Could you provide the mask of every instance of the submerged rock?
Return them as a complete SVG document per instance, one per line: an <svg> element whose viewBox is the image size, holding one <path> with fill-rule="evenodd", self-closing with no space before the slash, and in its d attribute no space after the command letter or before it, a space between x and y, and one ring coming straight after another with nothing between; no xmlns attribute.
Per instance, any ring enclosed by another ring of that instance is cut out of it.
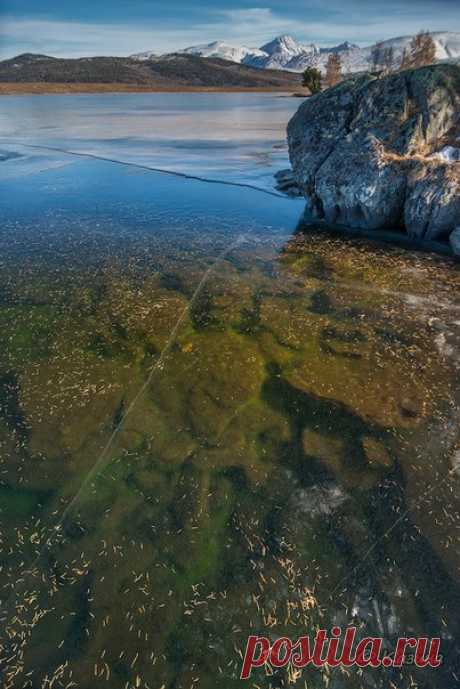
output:
<svg viewBox="0 0 460 689"><path fill-rule="evenodd" d="M347 494L337 484L332 484L325 486L313 486L299 491L295 495L295 502L301 513L309 515L310 517L329 516L339 508L348 498Z"/></svg>
<svg viewBox="0 0 460 689"><path fill-rule="evenodd" d="M460 164L455 156L434 155L458 139L460 132L460 67L449 63L396 73L382 78L368 74L353 78L307 100L301 106L288 125L288 141L291 162L295 178L307 201L306 215L330 224L370 229L399 229L418 239L447 238L460 218Z"/></svg>

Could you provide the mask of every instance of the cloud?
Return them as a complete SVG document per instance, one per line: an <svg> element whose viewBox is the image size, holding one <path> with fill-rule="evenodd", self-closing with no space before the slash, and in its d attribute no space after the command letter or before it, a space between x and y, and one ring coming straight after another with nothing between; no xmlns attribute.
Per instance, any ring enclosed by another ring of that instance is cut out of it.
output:
<svg viewBox="0 0 460 689"><path fill-rule="evenodd" d="M216 16L221 20L216 23L226 28L227 36L238 38L239 36L241 42L248 42L252 45L260 45L260 43L272 38L277 35L291 33L298 35L302 25L298 20L288 17L282 17L275 13L269 8L257 8L239 9L224 9L216 12Z"/></svg>
<svg viewBox="0 0 460 689"><path fill-rule="evenodd" d="M48 19L4 17L0 26L0 40L2 53L9 55L32 51L59 56L73 57L87 55L127 55L131 53L146 50L165 52L181 48L190 42L203 41L203 33L199 27L173 30L160 30L152 21L152 29L145 26L133 26L121 24L110 24L58 21Z"/></svg>
<svg viewBox="0 0 460 689"><path fill-rule="evenodd" d="M348 40L364 45L386 38L413 33L423 27L432 30L444 30L447 25L451 31L460 30L460 18L454 3L440 3L443 11L435 11L429 2L410 7L399 0L385 0L381 5L365 3L360 0L350 0L347 6L331 1L326 11L320 0L310 0L289 15L274 11L268 7L209 9L203 8L204 23L187 21L187 16L177 24L162 24L161 18L149 17L140 25L116 23L79 22L30 17L3 16L0 25L1 57L9 57L22 52L39 52L52 55L74 57L86 55L124 55L149 50L159 53L171 52L194 44L220 40L253 46L259 46L277 35L289 33L304 42L312 42L325 46Z"/></svg>
<svg viewBox="0 0 460 689"><path fill-rule="evenodd" d="M445 31L447 26L452 31L460 31L460 16L456 4L447 0L419 0L415 3L398 0L385 0L370 3L366 0L330 1L326 7L323 0L302 0L296 9L295 13L288 16L265 7L258 7L246 9L225 9L218 12L229 26L226 31L242 41L253 45L257 45L277 35L288 33L304 42L313 42L323 46L329 46L347 40L363 45L368 45L382 39L415 33L422 28L434 31Z"/></svg>
<svg viewBox="0 0 460 689"><path fill-rule="evenodd" d="M23 52L38 52L58 56L74 57L88 55L126 55L147 50L151 50L158 53L171 52L194 44L220 40L257 46L280 34L291 33L300 38L307 28L298 21L276 15L268 8L215 10L208 15L208 21L200 24L171 27L162 27L153 20L151 30L147 21L141 26L63 21L49 19L4 17L0 26L0 48L3 58ZM322 42L324 35L329 41L343 38L343 29L324 25L317 25L318 33L317 41Z"/></svg>
<svg viewBox="0 0 460 689"><path fill-rule="evenodd" d="M253 21L257 22L271 20L275 16L270 8L265 8L255 7L257 8L240 9L236 8L224 9L216 12L226 18L238 22L242 22Z"/></svg>

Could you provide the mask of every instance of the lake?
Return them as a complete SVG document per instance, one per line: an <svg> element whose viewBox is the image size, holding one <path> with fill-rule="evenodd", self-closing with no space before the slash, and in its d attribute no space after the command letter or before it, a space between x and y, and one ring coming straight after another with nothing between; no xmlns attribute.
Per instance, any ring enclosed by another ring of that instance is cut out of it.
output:
<svg viewBox="0 0 460 689"><path fill-rule="evenodd" d="M273 183L273 173L288 165L285 130L288 119L296 110L301 100L282 94L244 94L167 93L163 94L121 94L54 96L8 96L2 99L3 108L0 117L0 132L4 141L15 140L30 144L38 144L117 159L172 171L217 179L241 181L271 188ZM47 157L41 156L41 163L49 166L65 162L56 152L48 151ZM21 160L18 166L23 171L26 161ZM31 156L32 150L22 149ZM38 161L29 161L35 167Z"/></svg>
<svg viewBox="0 0 460 689"><path fill-rule="evenodd" d="M0 121L0 379L1 665L6 689L47 687L181 689L249 686L238 678L248 634L294 638L334 626L358 626L361 636L381 636L391 649L397 636L440 636L443 662L439 669L328 669L254 671L250 687L404 688L451 689L460 677L459 424L460 277L452 259L300 227L303 202L276 193L272 173L288 165L285 128L300 100L268 94L114 94L106 95L3 97Z"/></svg>

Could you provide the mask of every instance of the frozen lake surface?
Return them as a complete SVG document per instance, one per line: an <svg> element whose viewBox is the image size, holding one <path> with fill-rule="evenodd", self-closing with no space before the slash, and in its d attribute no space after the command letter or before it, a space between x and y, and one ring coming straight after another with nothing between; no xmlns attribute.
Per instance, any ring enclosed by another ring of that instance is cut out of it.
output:
<svg viewBox="0 0 460 689"><path fill-rule="evenodd" d="M0 116L0 146L6 144L5 150L11 150L9 141L60 148L203 177L248 183L273 188L273 173L288 165L286 138L286 123L299 105L299 99L281 94L247 94L163 93L159 94L121 94L52 96L2 96L2 112ZM14 169L18 175L28 169L59 164L68 159L43 151L21 148L27 159L10 166L9 175Z"/></svg>

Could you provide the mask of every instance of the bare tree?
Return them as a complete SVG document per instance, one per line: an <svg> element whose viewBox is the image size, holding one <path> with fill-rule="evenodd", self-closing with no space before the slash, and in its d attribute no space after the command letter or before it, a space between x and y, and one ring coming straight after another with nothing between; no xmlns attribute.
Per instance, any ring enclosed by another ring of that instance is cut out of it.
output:
<svg viewBox="0 0 460 689"><path fill-rule="evenodd" d="M401 69L406 69L415 68L432 64L436 59L436 46L429 32L425 31L420 31L411 41L408 50L404 49L401 64Z"/></svg>
<svg viewBox="0 0 460 689"><path fill-rule="evenodd" d="M331 53L328 58L326 68L325 82L328 87L334 86L340 82L342 74L342 65L340 55L336 53Z"/></svg>

